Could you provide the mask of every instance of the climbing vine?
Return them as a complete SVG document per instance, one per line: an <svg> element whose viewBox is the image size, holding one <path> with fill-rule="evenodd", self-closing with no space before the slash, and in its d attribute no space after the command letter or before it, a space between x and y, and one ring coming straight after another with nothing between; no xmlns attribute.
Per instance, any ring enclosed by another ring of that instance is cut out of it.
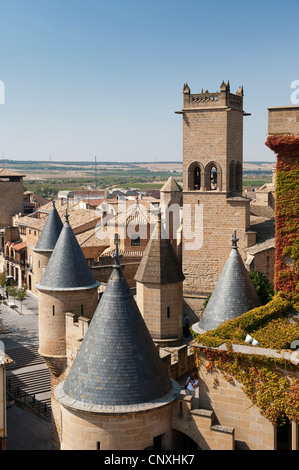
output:
<svg viewBox="0 0 299 470"><path fill-rule="evenodd" d="M299 261L299 251L294 245L298 243L299 235L299 138L292 135L272 135L267 138L266 145L277 154L275 193L275 221L276 231L275 240L276 244L275 257L275 262L274 285L276 291L280 290L292 292L298 291L299 275L298 265Z"/></svg>
<svg viewBox="0 0 299 470"><path fill-rule="evenodd" d="M270 422L277 426L285 423L287 419L299 422L299 366L284 358L259 354L242 354L234 351L232 344L245 344L245 336L249 334L258 341L259 347L276 350L289 349L292 342L299 339L299 321L291 313L299 310L299 296L298 292L299 280L299 138L292 135L273 135L268 137L266 145L277 154L275 195L276 195L275 209L276 243L274 287L276 294L271 301L236 318L223 323L216 329L200 334L193 333L198 368L204 366L207 372L213 374L213 387L218 388L219 382L216 374L220 372L228 382L241 384L242 389L251 401ZM226 344L225 350L218 347Z"/></svg>
<svg viewBox="0 0 299 470"><path fill-rule="evenodd" d="M299 322L292 318L292 322L289 321L291 312L298 301L298 298L287 293L279 292L268 304L254 309L234 319L226 321L216 329L199 335L194 334L194 344L198 343L198 348L194 347L198 367L203 365L208 373L220 372L227 381L231 383L237 382L241 384L244 392L252 402L260 409L261 413L275 425L283 424L287 418L299 423L299 378L295 376L294 372L298 372L299 368L286 359L263 355L234 353L231 344L244 344L245 337L248 333L259 342L261 347L278 350L290 348L291 342L299 338ZM224 343L226 344L226 350L214 349ZM215 376L213 382L215 388L219 385Z"/></svg>
<svg viewBox="0 0 299 470"><path fill-rule="evenodd" d="M284 424L287 418L299 423L299 379L291 371L297 368L290 363L282 359L276 359L262 356L239 354L229 350L223 351L207 348L200 348L198 355L198 366L204 365L207 372L211 373L220 372L228 382L234 384L237 382L241 385L244 392L254 405L258 407L262 415L268 419L273 425ZM218 379L214 378L213 383L214 389L219 385Z"/></svg>
<svg viewBox="0 0 299 470"><path fill-rule="evenodd" d="M240 316L222 323L217 329L207 331L206 333L199 335L194 334L195 341L211 347L217 347L228 341L243 345L246 334L254 335L262 347L270 347L274 349L288 349L293 340L299 338L299 322L293 324L288 321L286 315L296 304L296 297L293 298L287 294L280 292L267 304L249 311ZM279 335L269 338L268 331L275 320L277 319L276 328L280 321L283 325Z"/></svg>

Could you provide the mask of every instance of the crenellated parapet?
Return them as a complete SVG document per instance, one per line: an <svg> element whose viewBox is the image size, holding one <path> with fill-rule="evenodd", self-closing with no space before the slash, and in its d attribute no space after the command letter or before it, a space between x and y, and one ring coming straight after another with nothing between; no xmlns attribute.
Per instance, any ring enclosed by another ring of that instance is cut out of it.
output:
<svg viewBox="0 0 299 470"><path fill-rule="evenodd" d="M172 379L176 380L182 377L193 370L196 366L194 352L186 345L179 346L181 347L171 349L171 351L165 349L159 348L159 353L165 368L166 368L168 374Z"/></svg>
<svg viewBox="0 0 299 470"><path fill-rule="evenodd" d="M243 113L243 86L239 87L236 93L234 94L230 92L230 86L229 82L226 83L223 81L220 87L220 92L211 92L202 89L201 93L197 94L191 94L191 91L187 83L184 84L183 90L184 102L183 107L183 111L187 110L210 107L226 107L242 111Z"/></svg>

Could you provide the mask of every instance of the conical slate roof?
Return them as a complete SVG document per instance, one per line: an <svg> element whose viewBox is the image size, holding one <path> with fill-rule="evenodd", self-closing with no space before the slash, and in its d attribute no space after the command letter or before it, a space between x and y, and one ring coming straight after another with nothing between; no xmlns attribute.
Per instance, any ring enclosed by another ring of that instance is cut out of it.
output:
<svg viewBox="0 0 299 470"><path fill-rule="evenodd" d="M212 294L200 320L197 327L205 331L214 329L224 322L237 317L250 310L261 305L259 298L246 269L237 248L237 244L236 233L234 233L233 246L227 261L220 276L216 286Z"/></svg>
<svg viewBox="0 0 299 470"><path fill-rule="evenodd" d="M68 290L73 290L93 288L101 285L94 278L72 229L68 221L68 216L66 216L66 220L44 273L40 282L36 287L45 290L55 291Z"/></svg>
<svg viewBox="0 0 299 470"><path fill-rule="evenodd" d="M43 229L35 247L33 252L49 252L53 251L60 234L63 227L63 224L59 215L56 209L54 202L53 201L53 206L50 212L46 221Z"/></svg>
<svg viewBox="0 0 299 470"><path fill-rule="evenodd" d="M144 409L146 405L152 407L169 399L174 393L173 381L169 378L148 330L118 263L116 263L103 295L91 321L90 325L66 379L55 391L55 396L61 403L74 408L92 411L113 412L119 411L126 412L136 408Z"/></svg>
<svg viewBox="0 0 299 470"><path fill-rule="evenodd" d="M148 283L161 284L182 282L185 278L182 271L180 264L170 241L163 230L161 222L161 216L159 212L157 225L153 234L148 243L135 276L135 281L143 283Z"/></svg>

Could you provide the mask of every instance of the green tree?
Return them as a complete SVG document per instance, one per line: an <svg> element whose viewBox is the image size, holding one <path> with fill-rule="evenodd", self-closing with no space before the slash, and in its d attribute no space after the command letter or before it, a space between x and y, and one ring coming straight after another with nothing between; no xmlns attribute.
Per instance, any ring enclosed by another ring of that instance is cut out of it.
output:
<svg viewBox="0 0 299 470"><path fill-rule="evenodd" d="M249 272L249 275L255 288L262 305L264 305L271 301L274 295L274 290L273 285L269 282L268 278L265 273L258 271L251 271L253 272Z"/></svg>
<svg viewBox="0 0 299 470"><path fill-rule="evenodd" d="M6 274L5 272L1 272L0 275L0 285L2 289L2 294L4 297L4 289L6 282Z"/></svg>
<svg viewBox="0 0 299 470"><path fill-rule="evenodd" d="M14 303L18 292L18 290L15 284L13 282L11 285L7 286L7 290L8 294L14 298Z"/></svg>
<svg viewBox="0 0 299 470"><path fill-rule="evenodd" d="M20 302L21 306L21 315L22 313L22 304L25 299L27 295L27 288L29 288L25 285L19 289L17 293L17 296Z"/></svg>

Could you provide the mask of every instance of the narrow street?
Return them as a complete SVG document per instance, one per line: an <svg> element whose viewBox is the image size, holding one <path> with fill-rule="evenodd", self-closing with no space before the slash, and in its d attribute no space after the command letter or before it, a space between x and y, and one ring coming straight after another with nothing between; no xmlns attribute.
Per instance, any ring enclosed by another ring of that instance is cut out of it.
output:
<svg viewBox="0 0 299 470"><path fill-rule="evenodd" d="M0 304L0 340L4 345L5 353L14 360L13 364L7 367L7 390L11 389L7 399L7 450L51 450L51 422L37 415L33 405L33 400L43 403L43 407L48 406L48 416L49 418L50 395L50 379L49 372L38 352L38 303L36 295L29 293L21 308L20 302L16 299L16 309ZM16 399L22 404L25 400L32 408L33 412L29 412L24 408L16 405Z"/></svg>

